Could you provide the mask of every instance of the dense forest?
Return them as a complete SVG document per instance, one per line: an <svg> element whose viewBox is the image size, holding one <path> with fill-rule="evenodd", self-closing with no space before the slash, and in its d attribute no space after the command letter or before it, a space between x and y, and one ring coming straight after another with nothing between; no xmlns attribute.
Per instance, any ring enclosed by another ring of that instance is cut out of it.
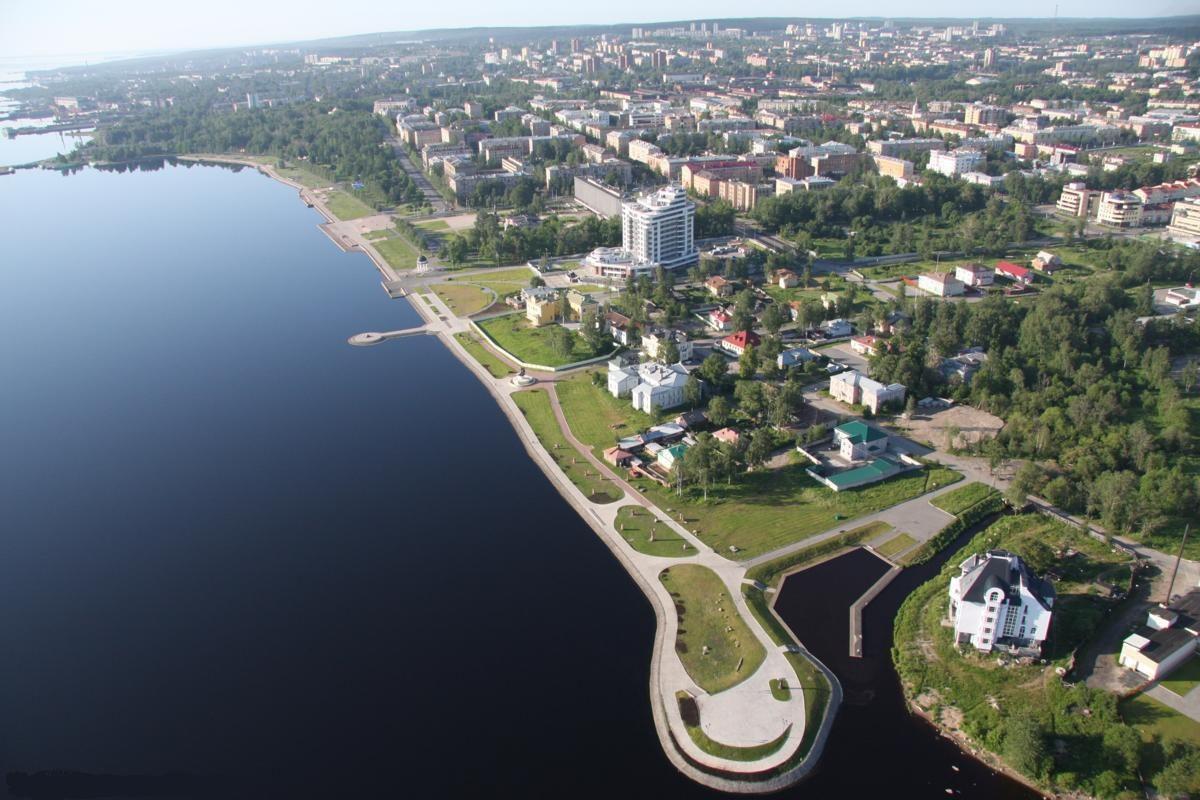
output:
<svg viewBox="0 0 1200 800"><path fill-rule="evenodd" d="M1150 535L1195 510L1200 498L1200 480L1188 466L1200 463L1200 405L1197 401L1198 373L1195 361L1186 364L1177 356L1200 349L1200 326L1177 317L1138 323L1138 317L1152 313L1150 282L1179 282L1200 269L1200 254L1163 251L1148 243L1111 244L1107 252L1097 252L1097 262L1110 268L1085 281L1049 287L1032 303L1015 303L995 294L978 303L939 303L923 298L906 302L912 325L894 340L894 346L871 359L873 377L906 384L913 396L949 395L1004 418L1006 425L998 438L982 447L983 454L998 458L1033 459L1047 466L1020 471L1017 491L1036 492L1062 508L1095 516L1108 530ZM989 358L968 385L947 384L937 368L942 359L970 346L984 346Z"/></svg>
<svg viewBox="0 0 1200 800"><path fill-rule="evenodd" d="M125 161L154 156L194 153L244 153L273 156L288 160L303 160L329 169L336 180L360 180L392 203L419 202L422 195L403 170L387 139L390 124L383 118L367 111L342 109L321 104L305 103L231 112L218 112L201 107L160 109L125 121L104 130L83 152L91 159L101 161Z"/></svg>

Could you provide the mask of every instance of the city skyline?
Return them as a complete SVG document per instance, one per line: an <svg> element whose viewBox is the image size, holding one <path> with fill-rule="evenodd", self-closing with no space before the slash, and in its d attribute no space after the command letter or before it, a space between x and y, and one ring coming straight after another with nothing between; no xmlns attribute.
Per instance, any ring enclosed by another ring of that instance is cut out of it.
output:
<svg viewBox="0 0 1200 800"><path fill-rule="evenodd" d="M339 14L331 21L323 4L308 0L293 3L265 0L252 4L221 0L206 4L206 13L189 19L186 27L158 13L158 7L147 0L120 0L105 7L107 14L98 18L93 7L78 0L70 0L52 7L21 1L0 11L0 50L8 59L140 53L264 45L384 32L467 27L528 27L570 25L653 25L668 21L730 18L730 12L739 10L717 2L657 4L650 13L644 5L622 0L598 8L574 7L499 11L490 6L464 4L449 12L440 7L384 9L363 0L352 0L339 4ZM900 4L883 3L878 0L853 0L838 7L844 13L837 17L824 15L825 8L806 18L806 9L775 0L755 6L751 17L792 19L903 18L957 19L1150 18L1195 13L1195 7L1184 0L1164 0L1133 6L1111 0L1049 4L1029 0L978 5L973 16L964 16L961 4L940 0Z"/></svg>

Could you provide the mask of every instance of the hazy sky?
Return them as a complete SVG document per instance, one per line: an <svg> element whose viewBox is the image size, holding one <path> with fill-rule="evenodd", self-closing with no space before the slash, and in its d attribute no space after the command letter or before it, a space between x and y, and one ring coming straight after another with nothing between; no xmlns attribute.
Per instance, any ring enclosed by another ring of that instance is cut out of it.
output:
<svg viewBox="0 0 1200 800"><path fill-rule="evenodd" d="M157 0L56 0L0 0L0 58L142 50L163 50L276 42L380 31L462 26L640 22L744 16L823 16L835 11L846 16L961 16L965 13L1002 17L1042 17L1054 14L1054 0L980 0L971 4L957 0L843 0L835 4L762 0L748 5L724 0L661 0L655 3L633 0L595 0L591 2L520 3L468 0L434 3L409 0L202 0L188 3ZM1148 0L1134 4L1125 0L1059 0L1059 16L1149 16L1200 12L1199 0Z"/></svg>

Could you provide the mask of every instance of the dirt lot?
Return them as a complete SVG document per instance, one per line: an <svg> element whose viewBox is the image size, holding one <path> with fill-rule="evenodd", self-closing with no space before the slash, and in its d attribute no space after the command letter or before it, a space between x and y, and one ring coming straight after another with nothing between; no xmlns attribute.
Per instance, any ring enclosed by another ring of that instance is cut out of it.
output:
<svg viewBox="0 0 1200 800"><path fill-rule="evenodd" d="M1003 420L993 415L966 405L958 405L930 412L919 409L910 420L897 419L896 424L905 430L909 437L920 442L931 442L939 449L948 449L947 431L952 428L957 428L957 445L961 446L995 436L1004 425Z"/></svg>

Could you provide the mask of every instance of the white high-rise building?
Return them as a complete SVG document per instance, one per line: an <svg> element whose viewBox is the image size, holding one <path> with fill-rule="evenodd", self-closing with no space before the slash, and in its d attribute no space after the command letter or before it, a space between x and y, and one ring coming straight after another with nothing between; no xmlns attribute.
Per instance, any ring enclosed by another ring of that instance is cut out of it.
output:
<svg viewBox="0 0 1200 800"><path fill-rule="evenodd" d="M670 268L694 263L698 257L694 241L694 220L695 206L680 186L669 186L622 205L622 247L629 251L639 260Z"/></svg>
<svg viewBox="0 0 1200 800"><path fill-rule="evenodd" d="M622 204L622 246L618 248L600 248L592 252L584 262L596 276L613 279L625 280L642 275L649 275L659 266L670 269L691 265L697 261L698 255L694 239L694 224L695 206L679 185L664 187L636 199Z"/></svg>

